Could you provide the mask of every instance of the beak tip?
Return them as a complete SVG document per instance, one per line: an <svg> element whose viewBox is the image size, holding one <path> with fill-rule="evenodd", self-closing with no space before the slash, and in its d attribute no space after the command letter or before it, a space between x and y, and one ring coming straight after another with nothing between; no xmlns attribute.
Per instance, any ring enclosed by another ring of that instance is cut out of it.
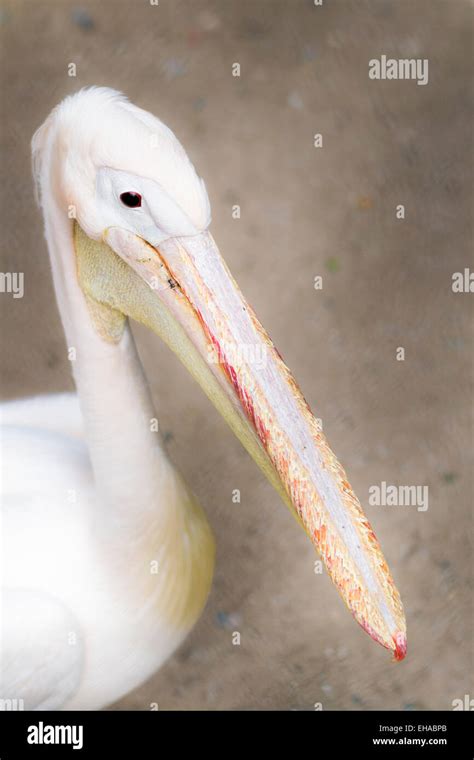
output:
<svg viewBox="0 0 474 760"><path fill-rule="evenodd" d="M394 660L398 662L403 660L406 656L407 650L407 640L405 632L398 632L394 637Z"/></svg>

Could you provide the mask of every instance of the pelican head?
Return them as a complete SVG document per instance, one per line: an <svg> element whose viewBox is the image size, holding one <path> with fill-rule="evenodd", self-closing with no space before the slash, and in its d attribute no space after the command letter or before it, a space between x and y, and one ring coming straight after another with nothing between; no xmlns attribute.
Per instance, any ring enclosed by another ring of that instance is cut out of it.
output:
<svg viewBox="0 0 474 760"><path fill-rule="evenodd" d="M36 174L43 205L50 204L63 216L73 238L74 265L67 276L76 278L87 304L87 317L104 341L119 342L126 317L142 322L163 338L184 363L282 497L319 552L332 579L355 619L371 636L401 660L406 652L405 620L399 595L373 532L339 462L333 454L291 374L231 276L208 229L212 218L206 189L177 138L159 119L131 104L123 95L105 88L91 88L70 97L57 107L32 139Z"/></svg>

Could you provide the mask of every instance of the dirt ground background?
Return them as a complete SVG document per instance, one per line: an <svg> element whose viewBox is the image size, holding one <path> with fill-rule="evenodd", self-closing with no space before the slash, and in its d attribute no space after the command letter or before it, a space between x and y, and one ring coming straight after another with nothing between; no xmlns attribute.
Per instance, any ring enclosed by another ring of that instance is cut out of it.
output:
<svg viewBox="0 0 474 760"><path fill-rule="evenodd" d="M266 481L177 361L154 337L137 328L136 334L170 453L207 511L219 545L215 581L206 610L191 636L163 669L113 708L147 710L153 701L162 709L311 709L319 701L325 709L451 709L453 700L473 693L471 508L472 294L451 292L451 275L470 265L472 192L468 63L472 47L472 6L463 1L415 0L325 0L322 8L307 0L162 0L154 7L146 0L83 2L3 2L0 17L2 36L2 271L25 272L25 298L2 294L2 398L72 389L63 335L55 304L40 215L33 202L29 148L32 133L59 99L85 85L100 84L122 89L135 103L158 114L178 135L207 183L213 210L212 230L238 282L295 375L355 488L379 537L404 601L408 624L409 656L398 665L353 622L327 577L314 574L315 552ZM429 83L370 81L367 61L382 54L397 58L429 58ZM381 483L429 486L429 508L368 506L369 487ZM405 204L406 220L396 220L395 206ZM241 204L241 220L231 219L232 204ZM323 149L312 146L316 132L323 134ZM241 78L232 78L232 63L241 63ZM323 275L323 290L314 290L314 276ZM232 631L241 632L241 646L232 646ZM241 504L231 502L234 488L241 488ZM77 77L67 76L70 62L77 64ZM395 360L399 346L405 347L405 361Z"/></svg>

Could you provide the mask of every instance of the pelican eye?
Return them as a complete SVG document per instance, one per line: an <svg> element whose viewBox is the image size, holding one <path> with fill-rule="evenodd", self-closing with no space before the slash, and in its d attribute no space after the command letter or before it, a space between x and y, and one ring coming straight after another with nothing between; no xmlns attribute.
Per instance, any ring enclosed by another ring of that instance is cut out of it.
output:
<svg viewBox="0 0 474 760"><path fill-rule="evenodd" d="M142 198L140 194L132 191L128 191L130 192L125 192L120 195L120 199L124 205L130 208L137 208L141 206L142 202Z"/></svg>

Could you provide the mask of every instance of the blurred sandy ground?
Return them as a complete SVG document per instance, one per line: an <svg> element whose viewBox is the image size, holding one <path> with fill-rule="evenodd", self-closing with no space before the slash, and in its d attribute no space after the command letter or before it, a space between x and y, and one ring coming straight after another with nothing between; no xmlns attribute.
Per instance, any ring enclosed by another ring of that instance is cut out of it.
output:
<svg viewBox="0 0 474 760"><path fill-rule="evenodd" d="M326 709L451 708L452 700L472 691L470 497L468 450L470 446L472 295L451 293L451 275L469 265L471 219L468 61L472 42L470 5L459 1L326 1L321 9L308 0L163 0L154 8L146 1L3 3L1 14L3 48L2 271L25 271L26 291L22 301L2 294L2 394L4 398L72 388L61 326L55 306L40 216L33 202L29 152L30 135L60 99L84 85L101 84L121 89L137 104L156 113L174 129L207 182L213 208L213 232L239 283L295 374L364 504L371 484L429 485L429 510L423 514L412 507L367 507L406 605L410 655L398 666L355 625L326 576L315 575L313 548L243 450L172 355L141 329L136 331L170 453L205 506L218 539L218 563L213 590L202 620L174 658L144 686L120 702L116 708L148 709L152 701L162 709L271 708L312 709L317 701ZM429 58L429 83L368 81L368 59L381 56ZM406 221L394 219L398 202L406 205ZM231 64L237 60L243 69L241 79L231 77ZM313 148L313 133L323 133L323 150ZM241 221L230 218L233 203L242 205ZM313 277L324 275L324 290L314 291ZM231 645L233 630L241 631L241 647ZM395 361L396 347L405 347L406 361ZM242 504L231 503L234 488L241 488ZM77 65L76 79L66 76L70 61Z"/></svg>

